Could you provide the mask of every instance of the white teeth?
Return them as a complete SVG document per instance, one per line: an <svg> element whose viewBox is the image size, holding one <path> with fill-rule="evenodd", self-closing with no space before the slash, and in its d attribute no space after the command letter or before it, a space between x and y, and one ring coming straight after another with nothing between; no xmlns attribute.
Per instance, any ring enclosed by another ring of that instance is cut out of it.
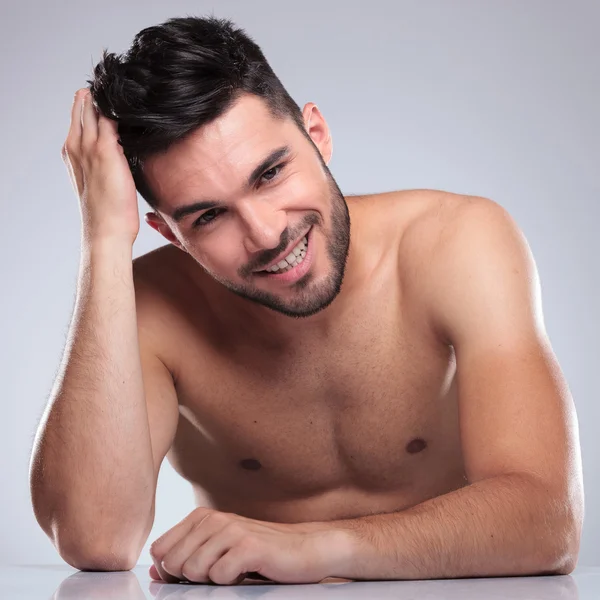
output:
<svg viewBox="0 0 600 600"><path fill-rule="evenodd" d="M276 272L284 269L290 266L296 266L306 254L307 236L304 236L298 244L285 258L275 265L265 270L269 272Z"/></svg>
<svg viewBox="0 0 600 600"><path fill-rule="evenodd" d="M306 252L302 250L302 253L298 256L296 261L291 264L285 263L287 265L283 268L274 267L266 270L273 273L285 272L289 270L302 262L306 256Z"/></svg>

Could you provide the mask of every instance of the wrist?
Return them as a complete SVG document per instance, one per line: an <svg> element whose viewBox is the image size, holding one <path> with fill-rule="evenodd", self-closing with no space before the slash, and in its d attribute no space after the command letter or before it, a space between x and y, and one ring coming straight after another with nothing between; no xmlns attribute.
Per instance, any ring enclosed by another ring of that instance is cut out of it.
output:
<svg viewBox="0 0 600 600"><path fill-rule="evenodd" d="M89 235L82 231L81 240L81 248L83 252L89 253L94 255L111 253L115 253L127 255L132 255L133 249L133 241L129 236L119 235Z"/></svg>
<svg viewBox="0 0 600 600"><path fill-rule="evenodd" d="M304 532L314 537L316 544L316 554L322 567L323 579L330 577L335 578L347 578L352 579L355 570L353 566L357 555L357 538L351 530L336 525L332 522L312 522L297 524L304 527Z"/></svg>
<svg viewBox="0 0 600 600"><path fill-rule="evenodd" d="M108 237L95 237L90 239L82 239L82 243L80 255L80 273L92 278L129 278L133 273L133 245L122 238Z"/></svg>
<svg viewBox="0 0 600 600"><path fill-rule="evenodd" d="M341 528L333 530L332 545L332 549L334 553L332 565L331 564L332 577L336 577L352 579L357 578L357 569L356 567L359 547L358 540L353 531Z"/></svg>

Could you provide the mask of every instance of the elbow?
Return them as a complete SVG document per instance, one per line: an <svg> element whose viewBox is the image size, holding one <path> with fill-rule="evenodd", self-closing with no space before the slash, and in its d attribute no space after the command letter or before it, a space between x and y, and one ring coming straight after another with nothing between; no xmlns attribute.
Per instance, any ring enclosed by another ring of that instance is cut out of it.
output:
<svg viewBox="0 0 600 600"><path fill-rule="evenodd" d="M132 527L122 527L121 535L115 535L113 527L108 528L99 523L92 523L82 527L81 523L46 515L44 519L39 519L40 525L47 534L56 550L62 559L72 567L81 571L128 571L135 568L147 536L148 525L144 531L144 536L140 536Z"/></svg>
<svg viewBox="0 0 600 600"><path fill-rule="evenodd" d="M61 558L72 567L81 571L129 571L136 566L151 525L144 528L144 536L140 536L138 531L133 530L133 526L124 527L121 520L121 536L114 535L114 528L105 527L99 522L81 525L81 518L64 518L65 510L59 511L48 508L49 503L43 504L33 502L35 515L39 524L50 539ZM63 514L58 518L57 513Z"/></svg>
<svg viewBox="0 0 600 600"><path fill-rule="evenodd" d="M61 557L71 566L81 571L127 571L133 569L137 562L137 558L130 554L125 554L110 552L73 552L69 553L61 552Z"/></svg>
<svg viewBox="0 0 600 600"><path fill-rule="evenodd" d="M73 534L73 529L58 524L46 515L42 517L37 510L36 515L38 522L63 560L71 566L82 571L123 571L130 570L135 567L141 550L117 541L101 544L83 539L87 536L81 536L75 540Z"/></svg>
<svg viewBox="0 0 600 600"><path fill-rule="evenodd" d="M84 547L80 544L65 542L64 540L55 545L62 559L71 566L81 571L127 571L134 568L139 557L139 553L122 545L117 545L107 548L90 548Z"/></svg>
<svg viewBox="0 0 600 600"><path fill-rule="evenodd" d="M569 575L574 571L578 563L581 535L581 523L573 523L568 527L558 528L552 533L556 541L562 543L554 544L553 551L545 565L546 573L561 575ZM561 536L561 531L565 533Z"/></svg>
<svg viewBox="0 0 600 600"><path fill-rule="evenodd" d="M558 575L568 575L572 573L575 569L578 561L577 557L571 557L566 559L562 566L554 572Z"/></svg>
<svg viewBox="0 0 600 600"><path fill-rule="evenodd" d="M574 571L577 565L579 556L585 510L583 485L573 487L573 492L566 494L562 492L552 497L550 506L540 512L544 515L545 546L548 550L544 564L544 572L548 574L563 575L569 575Z"/></svg>
<svg viewBox="0 0 600 600"><path fill-rule="evenodd" d="M554 562L552 566L555 573L559 575L569 575L574 571L577 565L579 557L579 543L577 546L564 550Z"/></svg>
<svg viewBox="0 0 600 600"><path fill-rule="evenodd" d="M562 557L546 564L546 568L542 570L541 575L569 575L575 570L578 560L578 554L564 554Z"/></svg>

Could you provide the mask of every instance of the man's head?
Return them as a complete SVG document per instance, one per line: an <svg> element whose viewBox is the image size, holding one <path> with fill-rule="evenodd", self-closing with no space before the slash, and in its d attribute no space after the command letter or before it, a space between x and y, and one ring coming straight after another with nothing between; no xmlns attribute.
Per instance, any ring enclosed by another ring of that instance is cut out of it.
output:
<svg viewBox="0 0 600 600"><path fill-rule="evenodd" d="M310 316L328 306L340 291L349 247L350 219L346 203L327 166L332 149L328 127L318 108L310 102L301 111L271 69L259 47L244 32L225 19L183 17L140 31L125 56L104 53L89 82L95 103L103 114L117 121L120 140L138 191L155 211L146 215L146 221L169 241L190 254L206 272L236 294L292 317ZM309 230L308 272L292 282L282 282L281 277L260 273Z"/></svg>

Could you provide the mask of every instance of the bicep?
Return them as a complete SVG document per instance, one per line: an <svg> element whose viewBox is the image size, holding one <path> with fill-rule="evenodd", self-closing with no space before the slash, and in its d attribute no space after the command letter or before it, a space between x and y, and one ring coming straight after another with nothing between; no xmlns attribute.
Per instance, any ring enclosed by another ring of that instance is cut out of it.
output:
<svg viewBox="0 0 600 600"><path fill-rule="evenodd" d="M522 233L508 213L497 204L478 198L458 215L447 235L435 266L435 312L438 325L454 348L456 353L461 439L466 469L470 480L475 481L508 472L529 472L561 486L576 475L573 468L578 452L576 419L573 402L548 338L543 321L539 278L531 251Z"/></svg>
<svg viewBox="0 0 600 600"><path fill-rule="evenodd" d="M173 379L171 373L165 365L148 346L142 337L140 344L140 355L147 412L153 459L155 482L156 483L161 465L174 440L179 417L178 402Z"/></svg>
<svg viewBox="0 0 600 600"><path fill-rule="evenodd" d="M134 280L138 341L145 399L153 459L155 486L161 465L174 440L179 417L178 399L172 374L161 358L161 334L158 326L161 316L166 309L158 294L143 272L143 263L134 261Z"/></svg>
<svg viewBox="0 0 600 600"><path fill-rule="evenodd" d="M156 488L161 465L174 440L179 416L177 396L173 380L169 370L152 349L138 322L138 331L142 374L145 400L147 411L153 466L153 485L149 491L151 503L150 512L142 540L146 540L152 528L154 521L156 502Z"/></svg>

